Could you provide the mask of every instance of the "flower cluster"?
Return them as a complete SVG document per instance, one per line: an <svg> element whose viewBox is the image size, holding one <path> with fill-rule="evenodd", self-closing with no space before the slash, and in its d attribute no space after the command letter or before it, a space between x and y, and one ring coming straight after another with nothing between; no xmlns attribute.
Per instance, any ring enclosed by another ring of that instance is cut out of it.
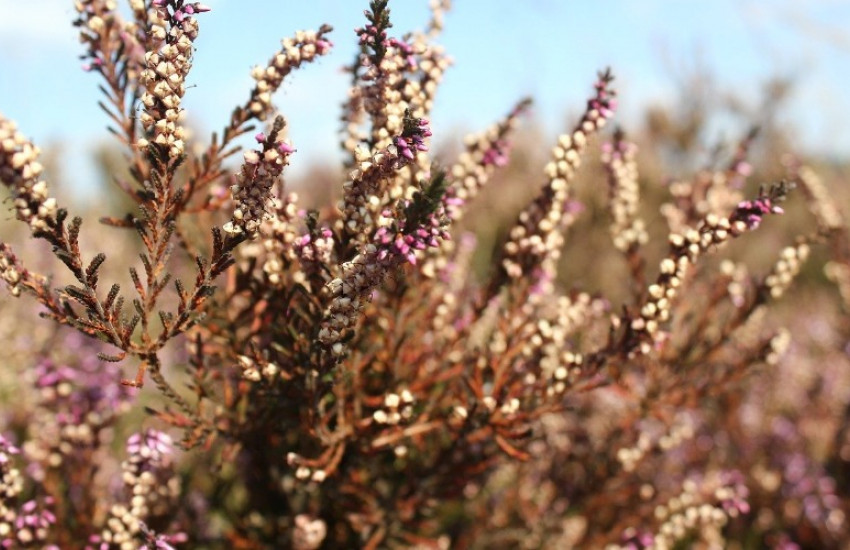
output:
<svg viewBox="0 0 850 550"><path fill-rule="evenodd" d="M444 52L442 47L435 45L428 39L420 34L414 34L412 44L398 43L399 48L403 47L407 50L408 70L420 72L418 78L408 78L401 90L403 99L413 111L415 116L428 116L432 110L436 92L445 72L452 65L452 60Z"/></svg>
<svg viewBox="0 0 850 550"><path fill-rule="evenodd" d="M271 132L267 136L261 132L254 139L263 146L261 150L247 150L243 156L244 162L238 178L238 183L230 188L235 205L231 220L222 227L226 233L236 236L242 235L252 238L258 234L261 224L269 217L268 212L269 205L272 200L271 192L273 187L278 180L284 168L288 165L290 156L295 150L283 137L282 131L285 124L281 116L277 118Z"/></svg>
<svg viewBox="0 0 850 550"><path fill-rule="evenodd" d="M10 443L4 436L0 435L0 522L0 536L6 537L11 534L16 516L14 509L10 508L23 490L23 478L20 472L12 463L12 456L20 454L20 449Z"/></svg>
<svg viewBox="0 0 850 550"><path fill-rule="evenodd" d="M291 193L280 199L273 199L274 208L269 212L265 222L260 227L260 233L262 237L262 244L265 255L263 269L270 283L274 285L282 285L286 282L282 276L285 272L287 262L293 261L296 257L295 245L298 240L297 227L296 223L299 218L297 206L298 198L297 194Z"/></svg>
<svg viewBox="0 0 850 550"><path fill-rule="evenodd" d="M53 503L50 498L41 503L33 499L19 505L19 499L24 489L24 476L12 463L12 457L20 454L20 449L10 443L4 436L0 435L0 548L27 548L40 546L49 550L59 550L55 545L45 545L52 525L56 523L56 516L47 508Z"/></svg>
<svg viewBox="0 0 850 550"><path fill-rule="evenodd" d="M770 214L782 214L784 211L777 203L785 198L788 192L794 186L783 182L781 184L771 187L768 193L763 188L756 199L743 201L738 204L733 214L730 218L730 222L734 233L739 234L744 231L738 222L742 222L747 229L754 229L759 226L764 216Z"/></svg>
<svg viewBox="0 0 850 550"><path fill-rule="evenodd" d="M616 458L622 465L625 471L630 472L634 471L642 460L650 453L657 450L667 452L680 446L685 442L694 438L696 434L694 422L689 416L683 414L678 417L665 433L656 436L650 435L650 430L642 430L635 445L619 449L616 454Z"/></svg>
<svg viewBox="0 0 850 550"><path fill-rule="evenodd" d="M14 296L20 296L22 291L20 286L22 279L21 268L17 258L11 250L9 246L4 243L0 243L0 277L5 282L10 293Z"/></svg>
<svg viewBox="0 0 850 550"><path fill-rule="evenodd" d="M55 224L58 209L56 199L49 196L49 191L46 181L39 179L43 171L43 167L39 160L40 150L19 132L14 122L0 114L0 180L12 190L13 201L18 219L28 224L33 233L45 232Z"/></svg>
<svg viewBox="0 0 850 550"><path fill-rule="evenodd" d="M428 151L424 140L431 135L427 120L408 117L405 122L403 130L389 145L376 154L370 154L366 148L359 148L357 155L357 166L350 174L350 181L343 184L343 198L339 205L345 219L342 229L347 235L353 235L358 242L365 243L370 239L366 229L377 224L376 207L380 205L389 184L394 177L398 169L407 165L421 152Z"/></svg>
<svg viewBox="0 0 850 550"><path fill-rule="evenodd" d="M41 547L47 550L59 550L58 546L50 544L44 545L49 539L50 531L56 522L56 516L44 506L52 505L52 499L47 499L43 504L31 499L23 504L15 515L14 523L8 524L15 533L11 536L0 534L0 545L4 548L16 548ZM0 530L7 531L7 529L3 529L4 523L0 523ZM7 518L12 517L6 513Z"/></svg>
<svg viewBox="0 0 850 550"><path fill-rule="evenodd" d="M646 300L640 310L640 316L631 321L627 331L629 339L634 338L627 347L634 353L647 354L653 349L653 342L657 343L665 337L659 331L661 324L670 320L672 308L690 268L705 251L719 246L731 239L757 227L766 214L780 214L784 211L776 203L784 199L790 188L784 181L766 191L762 189L756 199L741 201L729 218L708 214L698 229L688 229L682 233L673 233L669 235L670 253L659 264L660 273L657 281L648 287Z"/></svg>
<svg viewBox="0 0 850 550"><path fill-rule="evenodd" d="M429 150L424 140L432 135L429 126L429 121L423 118L417 119L408 118L405 122L405 128L401 135L395 138L394 143L397 148L397 153L400 158L404 158L410 161L414 160L417 152L423 152ZM413 127L407 125L408 120Z"/></svg>
<svg viewBox="0 0 850 550"><path fill-rule="evenodd" d="M364 12L369 22L365 27L355 29L360 45L365 47L359 62L365 69L361 77L368 85L360 95L363 108L372 120L372 127L370 144L373 149L380 149L389 144L392 136L400 133L403 113L408 106L401 103L401 95L396 88L398 83L402 80L401 71L396 70L399 66L406 67L403 56L393 55L395 49L386 31L391 27L387 0L375 0L370 3L370 10Z"/></svg>
<svg viewBox="0 0 850 550"><path fill-rule="evenodd" d="M143 432L134 434L127 439L126 449L128 457L122 464L122 478L129 500L127 504L115 504L109 511L109 516L103 529L99 534L91 536L89 542L91 550L108 550L114 548L122 549L136 547L136 541L152 538L148 525L151 520L169 519L174 501L179 494L179 478L173 474L173 442L168 434L150 429ZM184 539L182 535L175 535L176 540Z"/></svg>
<svg viewBox="0 0 850 550"><path fill-rule="evenodd" d="M614 246L619 250L627 252L633 247L648 243L648 235L643 221L638 217L639 189L636 159L637 146L625 140L623 134L618 132L614 142L603 144L602 161L609 173L609 193L610 201L609 206L612 218L612 225L610 230Z"/></svg>
<svg viewBox="0 0 850 550"><path fill-rule="evenodd" d="M414 398L410 391L405 389L398 393L391 393L386 395L383 401L383 406L377 409L373 412L372 417L376 423L381 424L395 425L403 421L411 418L413 411Z"/></svg>
<svg viewBox="0 0 850 550"><path fill-rule="evenodd" d="M276 364L247 356L242 354L238 359L238 363L244 378L253 382L257 382L264 380L268 383L274 383L281 375L280 369Z"/></svg>
<svg viewBox="0 0 850 550"><path fill-rule="evenodd" d="M294 550L318 550L321 546L327 534L327 525L322 519L314 518L306 514L300 514L295 517L295 529L292 536L292 546Z"/></svg>
<svg viewBox="0 0 850 550"><path fill-rule="evenodd" d="M134 20L128 21L123 19L114 0L78 0L74 5L80 17L73 24L79 28L79 41L87 46L86 59L83 69L87 71L95 71L107 75L109 79L119 75L126 77L127 81L136 82L145 65L144 48L147 14L146 6L139 0L133 0L130 5L134 13ZM124 59L107 56L103 53L114 45L120 45L126 52Z"/></svg>
<svg viewBox="0 0 850 550"><path fill-rule="evenodd" d="M342 265L342 275L327 284L333 300L325 315L325 321L318 335L319 341L329 349L335 358L342 358L346 353L346 348L342 342L345 335L354 328L372 291L379 286L394 269L405 263L415 263L415 250L423 248L434 241L432 231L439 222L435 220L429 228L418 228L415 232L402 235L380 230L375 236L375 242L366 245L363 251L350 261Z"/></svg>
<svg viewBox="0 0 850 550"><path fill-rule="evenodd" d="M198 24L193 14L210 11L209 7L197 2L193 3L171 0L153 0L152 18L148 31L149 41L160 46L155 49L149 46L145 55L146 68L141 75L141 81L146 89L141 98L144 109L139 118L148 135L137 142L138 147L145 147L152 143L162 148L173 158L183 156L185 149L185 129L179 124L183 114L180 107L185 91L185 79L191 67L191 61L194 49L193 42L198 36Z"/></svg>
<svg viewBox="0 0 850 550"><path fill-rule="evenodd" d="M318 228L297 238L294 244L295 251L301 263L301 269L304 274L305 281L309 281L313 277L317 276L321 270L321 266L328 264L332 256L334 240L334 235L330 228L325 227Z"/></svg>
<svg viewBox="0 0 850 550"><path fill-rule="evenodd" d="M563 241L562 232L571 221L567 207L571 183L581 163L581 156L587 146L588 138L605 126L606 121L611 118L616 107L615 93L610 86L614 76L608 71L600 74L594 86L597 93L589 100L584 114L572 133L560 136L552 152L552 158L545 169L548 182L536 199L520 216L509 235L509 240L504 247L503 270L510 279L517 279L540 268L545 272L552 272L559 257Z"/></svg>
<svg viewBox="0 0 850 550"><path fill-rule="evenodd" d="M803 263L807 260L811 248L807 242L801 242L793 246L786 247L781 251L780 258L775 265L771 273L765 278L764 283L767 292L769 292L771 298L776 299L782 296L791 285L792 282L799 273Z"/></svg>
<svg viewBox="0 0 850 550"><path fill-rule="evenodd" d="M391 257L403 257L408 263L416 265L417 261L417 252L438 247L441 240L450 238L444 229L442 220L439 215L434 214L428 217L425 223L409 230L407 226L409 222L404 221L396 228L389 226L380 227L375 233L374 241L378 248L376 257L380 261L384 261ZM392 217L391 211L384 211L384 218Z"/></svg>
<svg viewBox="0 0 850 550"><path fill-rule="evenodd" d="M655 517L662 521L650 547L657 548L671 548L694 530L702 531L699 536L704 540L722 540L719 531L730 519L750 510L747 500L748 491L743 482L743 477L739 471L721 472L709 480L686 480L681 494L671 498L666 504L658 506L655 510Z"/></svg>
<svg viewBox="0 0 850 550"><path fill-rule="evenodd" d="M292 38L283 39L281 43L282 47L270 60L266 67L257 66L253 69L251 75L257 83L251 93L251 97L246 106L247 111L260 120L265 120L273 111L271 100L273 94L281 85L286 76L303 64L313 61L316 56L326 55L332 49L332 43L325 37L332 31L332 27L325 25L317 31L300 31Z"/></svg>
<svg viewBox="0 0 850 550"><path fill-rule="evenodd" d="M47 470L57 469L74 471L62 475L73 476L77 472L82 474L90 457L104 442L103 431L114 424L121 415L129 410L134 393L133 389L117 384L122 375L116 365L99 361L94 355L83 358L72 366L47 359L34 369L34 384L40 399L31 421L31 437L22 447L33 464L29 473L37 478L44 479ZM71 334L64 343L68 350L74 349L81 353L92 352L92 346L79 335Z"/></svg>
<svg viewBox="0 0 850 550"><path fill-rule="evenodd" d="M416 264L416 251L439 246L440 240L448 237L443 227L441 197L445 190L441 180L433 182L427 192L417 194L412 201L402 201L398 210L405 212L402 218L388 210L383 212L383 218L398 221L394 224L380 226L353 259L342 264L342 274L327 284L333 299L324 316L323 326L318 335L318 340L338 359L345 355L346 349L341 341L346 333L354 329L360 314L371 292L380 285L393 270L405 263ZM361 189L361 193L351 193L347 195L361 204L365 204L365 191L377 187L380 182L380 176L388 167L402 165L412 159L400 153L400 146L386 149L379 166L363 163L360 168L364 171L356 186L350 186L349 190ZM408 130L401 138L407 152L426 150L421 139L431 134L426 123L419 121L405 125ZM430 194L434 192L439 194L435 202Z"/></svg>
<svg viewBox="0 0 850 550"><path fill-rule="evenodd" d="M503 119L480 134L467 136L465 140L465 150L448 172L452 183L446 193L447 201L456 200L446 209L450 217L454 222L461 218L463 211L460 207L464 202L472 200L486 184L496 169L506 166L510 147L508 136L516 127L522 114L526 112L531 103L531 99L524 99L517 104Z"/></svg>

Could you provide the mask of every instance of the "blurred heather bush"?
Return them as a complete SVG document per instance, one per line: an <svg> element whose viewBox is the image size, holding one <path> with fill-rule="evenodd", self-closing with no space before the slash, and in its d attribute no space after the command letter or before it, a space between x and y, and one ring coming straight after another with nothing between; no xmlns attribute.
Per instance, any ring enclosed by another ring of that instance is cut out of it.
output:
<svg viewBox="0 0 850 550"><path fill-rule="evenodd" d="M341 111L342 171L314 171L301 186L286 181L286 166L298 157L272 96L289 74L331 50L331 27L297 33L252 74L257 83L209 140L188 139L181 105L196 38L208 7L179 0L130 1L126 10L106 0L79 0L75 7L87 68L102 86L102 105L121 153L104 149L101 164L119 189L83 220L69 216L48 180L70 180L10 120L0 115L0 176L19 224L1 223L0 272L8 292L1 301L0 548L295 548L850 548L847 518L850 475L850 263L841 168L794 156L793 139L774 122L788 84L771 84L752 131L706 154L705 124L715 108L701 82L683 91L683 103L649 111L639 128L609 130L616 111L616 81L608 69L589 82L587 104L549 151L532 129L518 127L531 101L506 106L504 118L433 159L428 116L449 59L438 43L448 0L432 2L432 19L422 31L394 33L386 0L372 0L356 36L362 52L349 69L352 85Z"/></svg>

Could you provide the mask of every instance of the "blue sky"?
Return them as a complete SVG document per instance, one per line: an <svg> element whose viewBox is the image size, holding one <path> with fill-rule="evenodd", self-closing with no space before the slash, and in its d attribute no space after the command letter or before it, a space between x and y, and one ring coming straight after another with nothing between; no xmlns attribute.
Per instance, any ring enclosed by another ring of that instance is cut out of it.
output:
<svg viewBox="0 0 850 550"><path fill-rule="evenodd" d="M647 0L574 1L566 0L454 0L441 41L455 60L437 97L433 122L436 139L459 131L481 129L506 111L515 100L530 93L536 100L536 114L551 137L567 126L567 115L581 109L597 70L610 65L617 76L621 95L619 121L629 129L647 104L668 102L676 95L675 74L701 67L709 70L721 85L757 104L764 80L775 75L795 77L797 86L784 120L798 129L801 148L846 156L850 148L850 100L850 2L835 0L717 0L709 1ZM243 101L252 85L249 73L252 65L264 63L279 46L279 39L303 28L316 28L326 21L334 26L335 53L296 73L276 98L290 124L290 134L299 151L301 167L336 154L338 106L345 96L347 80L338 68L352 59L355 48L354 27L362 24L366 0L205 0L214 10L200 17L201 32L184 105L192 121L206 134L222 126L233 106ZM85 187L94 176L87 155L94 142L106 138L104 117L95 104L97 76L81 71L72 0L0 0L0 112L17 121L24 133L39 143L66 142L72 182ZM396 35L423 26L428 17L427 0L390 0Z"/></svg>

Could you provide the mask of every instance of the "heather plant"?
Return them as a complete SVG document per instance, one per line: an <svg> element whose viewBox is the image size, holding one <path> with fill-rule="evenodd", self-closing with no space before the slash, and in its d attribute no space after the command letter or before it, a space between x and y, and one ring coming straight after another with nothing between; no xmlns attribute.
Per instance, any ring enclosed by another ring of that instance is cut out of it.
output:
<svg viewBox="0 0 850 550"><path fill-rule="evenodd" d="M747 132L725 161L660 183L640 175L640 150L624 130L606 130L618 110L614 74L600 71L578 120L555 141L532 198L503 228L483 277L476 276L476 236L456 230L494 178L509 176L517 127L532 101L521 98L494 126L467 138L457 159L433 160L429 116L449 59L437 42L449 1L432 2L432 19L424 30L394 37L387 0L371 0L356 38L360 47L340 121L345 174L334 206L310 211L285 178L287 166L298 157L272 95L294 71L331 51L330 26L297 33L251 74L256 84L211 140L189 140L182 104L199 27L210 8L181 0L131 1L126 12L107 0L75 3L86 68L99 81L111 133L124 149L128 169L114 181L134 208L123 216L101 215L101 224L137 235L139 259L105 253L51 193L36 146L0 115L0 178L33 242L44 241L73 281L67 285L26 265L9 243L0 241L0 272L10 295L36 303L44 320L65 327L40 339L57 345L17 357L24 414L5 414L0 439L0 545L4 548L507 548L842 547L850 542L846 521L848 462L850 264L846 223L828 187L807 164L791 156L778 160L786 179L755 185L749 156L757 132ZM589 229L579 221L593 213L614 259L616 296L585 290L563 277L562 263L599 265L564 246ZM781 302L816 250L838 292L812 300L803 315L795 315ZM794 187L810 212L793 216L801 235L784 244L763 234ZM604 206L598 218L579 198L581 182ZM663 201L648 208L640 194L651 183ZM129 274L130 291L113 279L109 266ZM770 268L749 265L754 254L773 256Z"/></svg>

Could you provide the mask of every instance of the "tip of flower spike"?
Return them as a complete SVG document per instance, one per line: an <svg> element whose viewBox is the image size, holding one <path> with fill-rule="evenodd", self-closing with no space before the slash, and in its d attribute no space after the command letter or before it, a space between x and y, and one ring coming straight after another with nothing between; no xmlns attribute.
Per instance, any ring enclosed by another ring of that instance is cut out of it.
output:
<svg viewBox="0 0 850 550"><path fill-rule="evenodd" d="M182 9L188 14L197 13L201 13L211 11L212 8L204 4L199 3L195 3L186 6Z"/></svg>

